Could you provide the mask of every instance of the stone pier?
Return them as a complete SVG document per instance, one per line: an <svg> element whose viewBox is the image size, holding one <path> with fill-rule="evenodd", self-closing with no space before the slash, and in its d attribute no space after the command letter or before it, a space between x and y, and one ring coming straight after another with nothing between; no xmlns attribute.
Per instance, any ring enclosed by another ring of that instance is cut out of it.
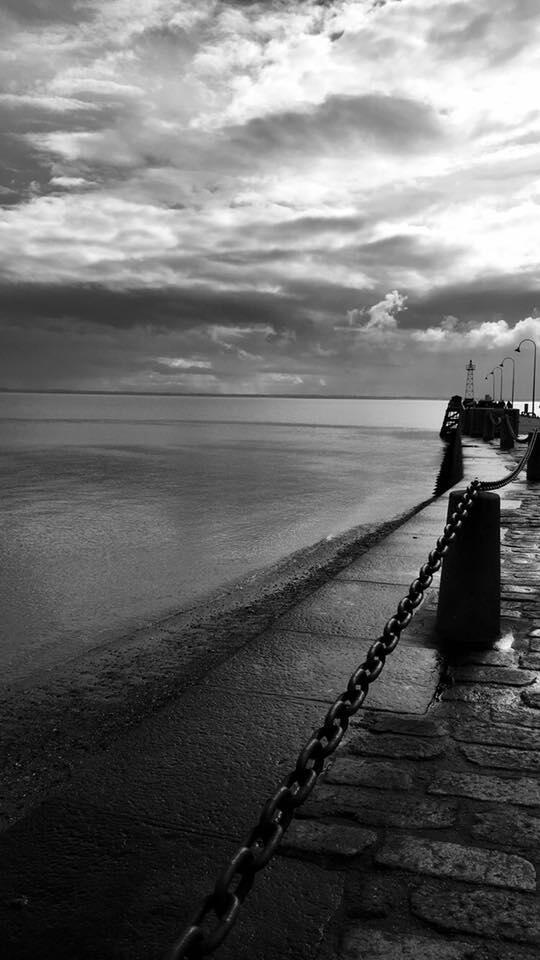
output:
<svg viewBox="0 0 540 960"><path fill-rule="evenodd" d="M329 768L291 826L277 857L258 877L232 933L215 955L227 960L533 960L540 941L540 917L537 883L540 843L540 599L538 581L540 554L540 487L520 478L502 491L502 636L492 649L442 663L433 643L437 582L371 690ZM442 497L417 514L217 667L209 670L168 705L71 770L71 777L0 835L0 938L6 960L159 960L211 889L216 875L256 822L262 804L290 770L298 752L390 616L443 529L448 498ZM500 453L494 444L465 440L465 478L499 479L523 451Z"/></svg>
<svg viewBox="0 0 540 960"><path fill-rule="evenodd" d="M447 666L444 686L423 715L410 710L366 708L355 721L330 770L288 834L283 854L337 870L343 879L341 907L325 932L323 957L344 960L533 960L540 944L540 906L536 875L540 862L540 688L536 680L540 664L540 486L528 484L522 476L502 491L502 637L491 650L464 653ZM486 461L487 449L470 440L465 449L467 471L485 479L494 472L502 476L509 461L506 455Z"/></svg>

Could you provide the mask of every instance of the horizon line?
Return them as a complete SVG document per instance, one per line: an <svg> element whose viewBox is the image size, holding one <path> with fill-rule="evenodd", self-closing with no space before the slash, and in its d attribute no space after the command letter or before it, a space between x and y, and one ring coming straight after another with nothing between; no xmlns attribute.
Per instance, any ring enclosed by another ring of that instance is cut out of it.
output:
<svg viewBox="0 0 540 960"><path fill-rule="evenodd" d="M184 397L239 398L296 399L377 399L445 400L449 398L441 396L396 395L350 394L279 394L257 393L235 393L185 392L157 391L116 390L108 390L88 389L84 390L63 388L24 388L0 387L0 393L52 394L69 395L141 396Z"/></svg>

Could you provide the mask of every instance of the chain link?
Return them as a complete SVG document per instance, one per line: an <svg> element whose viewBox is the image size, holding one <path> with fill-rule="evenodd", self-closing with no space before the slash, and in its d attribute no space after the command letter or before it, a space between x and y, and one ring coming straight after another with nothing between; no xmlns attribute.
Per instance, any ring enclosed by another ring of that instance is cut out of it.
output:
<svg viewBox="0 0 540 960"><path fill-rule="evenodd" d="M480 488L485 491L491 491L502 488L515 479L524 468L531 456L536 443L539 431L535 429L532 433L525 453L521 460L513 471L501 480L491 482L485 481L480 483Z"/></svg>
<svg viewBox="0 0 540 960"><path fill-rule="evenodd" d="M523 444L529 444L529 436L521 438L520 439L514 430L510 420L507 416L506 418L511 437L516 443Z"/></svg>
<svg viewBox="0 0 540 960"><path fill-rule="evenodd" d="M167 960L197 960L214 952L230 931L259 871L267 865L273 856L297 809L307 800L324 768L326 759L335 752L348 728L350 719L362 707L371 685L381 674L388 656L396 649L402 633L410 623L445 556L470 512L481 491L498 489L515 479L527 463L538 435L535 430L526 453L514 471L499 482L482 482L476 478L469 484L455 507L433 549L409 587L407 594L398 603L396 613L385 623L381 636L372 643L364 660L351 675L345 689L329 708L322 724L309 739L299 753L295 766L262 809L258 822L217 879L213 891L203 902L192 922L167 955Z"/></svg>

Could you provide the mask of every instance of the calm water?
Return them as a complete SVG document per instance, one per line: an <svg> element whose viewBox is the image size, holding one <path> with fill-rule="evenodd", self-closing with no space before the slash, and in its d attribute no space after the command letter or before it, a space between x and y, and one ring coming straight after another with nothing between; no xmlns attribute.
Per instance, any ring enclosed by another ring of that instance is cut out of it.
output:
<svg viewBox="0 0 540 960"><path fill-rule="evenodd" d="M2 624L0 630L0 671L9 679L60 661L136 627L195 604L200 596L279 561L291 553L360 524L387 519L431 495L442 449L437 434L446 404L442 401L314 400L275 398L134 397L0 394L0 494L2 502Z"/></svg>

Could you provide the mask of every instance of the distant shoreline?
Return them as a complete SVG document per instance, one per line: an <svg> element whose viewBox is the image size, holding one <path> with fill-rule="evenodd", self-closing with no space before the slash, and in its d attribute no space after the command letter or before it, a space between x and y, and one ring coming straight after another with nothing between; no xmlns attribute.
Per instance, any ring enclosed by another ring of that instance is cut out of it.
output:
<svg viewBox="0 0 540 960"><path fill-rule="evenodd" d="M193 397L203 397L224 399L229 398L297 399L309 399L328 400L332 399L347 400L412 400L443 401L449 399L445 396L380 395L280 394L242 393L226 393L150 391L79 390L59 389L13 388L0 387L0 393L17 394L71 395L92 396L128 396Z"/></svg>

